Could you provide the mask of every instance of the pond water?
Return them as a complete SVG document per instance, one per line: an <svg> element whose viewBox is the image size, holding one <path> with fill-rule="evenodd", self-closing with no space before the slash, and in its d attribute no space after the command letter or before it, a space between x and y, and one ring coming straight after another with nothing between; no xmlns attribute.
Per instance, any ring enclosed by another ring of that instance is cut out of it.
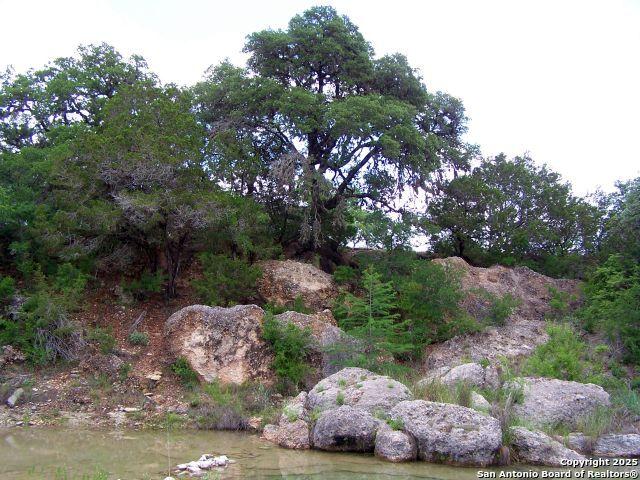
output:
<svg viewBox="0 0 640 480"><path fill-rule="evenodd" d="M163 479L176 464L196 460L202 453L225 454L236 462L217 474L209 475L211 479L233 479L246 478L269 479L277 478L296 479L433 479L459 480L477 478L478 468L456 468L419 462L396 464L381 461L370 455L283 450L253 435L231 432L181 431L90 431L63 429L24 429L0 430L0 478L4 480L25 479L83 480L106 479L138 480Z"/></svg>

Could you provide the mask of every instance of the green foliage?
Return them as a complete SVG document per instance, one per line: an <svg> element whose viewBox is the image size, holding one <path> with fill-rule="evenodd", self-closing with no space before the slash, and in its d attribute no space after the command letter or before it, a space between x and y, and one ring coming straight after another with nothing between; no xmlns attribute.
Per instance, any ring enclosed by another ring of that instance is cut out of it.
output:
<svg viewBox="0 0 640 480"><path fill-rule="evenodd" d="M336 403L339 407L340 406L344 405L345 399L344 393L342 392L338 392L336 395Z"/></svg>
<svg viewBox="0 0 640 480"><path fill-rule="evenodd" d="M452 386L444 384L435 380L430 382L424 382L413 383L410 388L416 398L435 402L455 404L467 407L471 407L471 398L472 388L468 383L460 382Z"/></svg>
<svg viewBox="0 0 640 480"><path fill-rule="evenodd" d="M128 339L129 343L133 345L138 345L147 346L149 343L149 338L148 334L144 332L135 331L129 334Z"/></svg>
<svg viewBox="0 0 640 480"><path fill-rule="evenodd" d="M291 323L283 325L275 319L273 315L267 312L263 322L263 339L271 345L274 355L273 368L285 388L292 384L296 389L310 372L310 367L307 361L311 332L309 328L301 329Z"/></svg>
<svg viewBox="0 0 640 480"><path fill-rule="evenodd" d="M118 371L118 376L120 380L121 381L125 381L129 376L131 372L133 367L131 363L126 362L122 364L121 364Z"/></svg>
<svg viewBox="0 0 640 480"><path fill-rule="evenodd" d="M460 273L452 268L447 268L434 262L417 259L413 252L396 251L387 253L362 255L357 260L365 267L375 265L379 272L384 272L384 280L392 282L397 295L397 305L400 318L407 323L407 342L412 345L411 353L417 357L421 356L426 345L447 340L454 336L475 331L479 328L478 323L463 310L460 305L464 297L460 283Z"/></svg>
<svg viewBox="0 0 640 480"><path fill-rule="evenodd" d="M167 278L166 274L160 271L153 273L146 271L144 271L139 278L131 280L132 281L122 283L122 287L123 291L133 295L136 299L141 300L148 298L148 296L154 293L160 293Z"/></svg>
<svg viewBox="0 0 640 480"><path fill-rule="evenodd" d="M585 295L585 304L580 314L588 331L599 329L607 333L612 340L619 342L624 346L626 361L640 366L640 266L637 262L619 255L613 255L589 277L584 289Z"/></svg>
<svg viewBox="0 0 640 480"><path fill-rule="evenodd" d="M117 343L112 331L111 327L96 327L88 332L87 338L88 340L96 343L101 353L106 354L114 353L113 352L115 349Z"/></svg>
<svg viewBox="0 0 640 480"><path fill-rule="evenodd" d="M190 366L187 359L183 357L179 357L171 366L172 372L177 375L180 379L183 385L187 388L195 388L199 382L198 381L198 377L196 373Z"/></svg>
<svg viewBox="0 0 640 480"><path fill-rule="evenodd" d="M350 284L355 282L358 276L357 271L353 268L349 266L339 265L334 271L333 275L335 282L341 285Z"/></svg>
<svg viewBox="0 0 640 480"><path fill-rule="evenodd" d="M57 274L48 278L42 274L38 267L33 271L31 282L33 290L29 292L15 319L0 319L0 344L14 344L25 353L31 362L41 364L59 359L70 360L75 359L83 345L80 333L69 318L69 313L78 308L88 277L67 263L58 268Z"/></svg>
<svg viewBox="0 0 640 480"><path fill-rule="evenodd" d="M356 362L364 368L378 370L385 361L391 361L393 356L407 352L412 346L402 342L406 337L407 323L400 320L397 311L396 294L391 282L383 282L379 273L378 274L372 266L363 271L360 287L362 291L362 296L357 296L347 292L336 305L335 314L340 326L349 334L357 339L359 352Z"/></svg>
<svg viewBox="0 0 640 480"><path fill-rule="evenodd" d="M404 429L404 422L400 419L386 418L386 423L394 430L400 431Z"/></svg>
<svg viewBox="0 0 640 480"><path fill-rule="evenodd" d="M280 413L274 400L274 392L263 384L250 382L239 385L233 384L225 384L214 381L203 386L203 393L195 392L197 401L190 402L196 408L190 413L194 418L199 428L221 430L244 430L250 428L249 418L257 416L263 418L263 424L277 422L277 417Z"/></svg>
<svg viewBox="0 0 640 480"><path fill-rule="evenodd" d="M8 276L4 277L0 277L0 306L1 306L9 302L13 296L15 291L15 282L13 278Z"/></svg>
<svg viewBox="0 0 640 480"><path fill-rule="evenodd" d="M238 304L256 295L256 282L261 274L260 268L240 258L235 258L222 254L215 255L210 253L203 253L198 257L203 269L203 278L191 281L195 289L203 302L209 305L215 305L226 306Z"/></svg>
<svg viewBox="0 0 640 480"><path fill-rule="evenodd" d="M510 265L521 264L553 276L575 276L583 274L587 265L584 253L595 254L599 231L599 212L597 208L572 194L570 185L563 182L558 174L549 170L546 166L538 167L529 157L519 157L509 160L502 154L486 160L467 174L459 175L438 185L439 193L428 206L424 226L430 228L435 224L442 232L432 237L435 250L441 254L461 256L475 264L488 265L499 263Z"/></svg>
<svg viewBox="0 0 640 480"><path fill-rule="evenodd" d="M564 318L570 313L570 303L576 299L569 293L565 291L559 290L549 285L549 291L551 294L551 298L549 304L551 312L548 316L552 319L559 319Z"/></svg>
<svg viewBox="0 0 640 480"><path fill-rule="evenodd" d="M487 325L503 326L508 318L520 304L520 300L509 293L499 296L492 293L484 289L476 289L474 292L483 305L480 312L477 313L478 319L482 324Z"/></svg>
<svg viewBox="0 0 640 480"><path fill-rule="evenodd" d="M291 240L297 237L306 245L315 246L344 242L349 205L354 203L379 215L380 205L388 206L401 195L407 185L418 185L441 163L465 165L476 150L462 142L466 119L461 101L442 93L429 94L417 73L400 54L374 58L372 49L354 24L331 7L314 7L291 19L286 30L266 30L250 34L244 47L249 56L246 70L225 62L211 69L206 80L194 88L197 110L201 120L211 131L212 170L221 183L231 185L234 190L262 198L280 239Z"/></svg>

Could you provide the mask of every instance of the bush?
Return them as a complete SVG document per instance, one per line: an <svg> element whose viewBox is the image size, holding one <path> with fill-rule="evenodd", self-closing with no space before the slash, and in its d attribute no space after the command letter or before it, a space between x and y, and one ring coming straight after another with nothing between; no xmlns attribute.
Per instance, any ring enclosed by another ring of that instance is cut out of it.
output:
<svg viewBox="0 0 640 480"><path fill-rule="evenodd" d="M203 387L203 395L198 397L196 408L193 414L199 428L218 430L244 430L250 427L249 417L259 416L267 423L276 421L277 411L272 397L273 393L270 389L259 383L248 382L241 385L231 384L224 384L214 381Z"/></svg>
<svg viewBox="0 0 640 480"><path fill-rule="evenodd" d="M334 312L341 328L356 339L359 352L357 366L378 371L382 364L393 360L394 356L400 355L410 350L412 346L407 343L407 322L400 319L396 302L396 293L391 282L382 282L382 276L370 265L364 272L359 286L362 296L357 296L350 293L345 293L336 304Z"/></svg>
<svg viewBox="0 0 640 480"><path fill-rule="evenodd" d="M77 308L86 285L87 277L68 263L58 268L57 274L47 279L37 267L32 273L31 283L34 287L19 310L16 319L0 319L0 345L13 344L22 350L31 362L41 364L59 359L74 360L84 344L81 334L69 318L69 313Z"/></svg>
<svg viewBox="0 0 640 480"><path fill-rule="evenodd" d="M454 336L478 330L478 323L464 311L460 305L464 297L460 282L460 274L457 270L444 267L434 262L418 259L414 252L394 251L387 253L363 254L356 257L364 268L375 265L376 270L382 273L382 281L392 282L397 298L397 310L402 320L407 322L407 337L405 341L411 345L411 353L418 358L423 354L425 345L444 341Z"/></svg>
<svg viewBox="0 0 640 480"><path fill-rule="evenodd" d="M587 331L601 330L607 333L611 339L624 347L624 360L640 366L640 266L637 262L619 255L611 255L606 262L591 275L584 288L585 296L585 305L579 314Z"/></svg>
<svg viewBox="0 0 640 480"><path fill-rule="evenodd" d="M113 335L111 327L97 327L88 332L87 339L98 344L99 349L101 353L106 354L112 353L115 349L117 341Z"/></svg>
<svg viewBox="0 0 640 480"><path fill-rule="evenodd" d="M123 291L130 294L137 300L143 300L147 298L152 294L162 292L164 284L167 280L167 275L160 271L153 273L146 271L145 270L138 279L135 279L128 282L123 282L122 287Z"/></svg>
<svg viewBox="0 0 640 480"><path fill-rule="evenodd" d="M496 295L484 289L481 288L474 291L482 305L481 309L476 315L479 322L484 325L489 326L493 325L498 326L503 326L508 318L520 304L520 300L508 293L502 296Z"/></svg>
<svg viewBox="0 0 640 480"><path fill-rule="evenodd" d="M353 285L357 281L358 275L357 271L353 268L348 266L341 265L336 268L333 274L334 279L337 284L344 285Z"/></svg>
<svg viewBox="0 0 640 480"><path fill-rule="evenodd" d="M10 301L14 294L15 290L15 282L12 277L0 277L0 306L2 306Z"/></svg>
<svg viewBox="0 0 640 480"><path fill-rule="evenodd" d="M268 311L264 317L262 338L269 343L273 349L274 355L273 367L280 380L284 383L283 388L287 383L297 388L305 377L311 370L307 361L307 357L311 335L311 331L309 328L301 329L291 323L283 325L271 315Z"/></svg>
<svg viewBox="0 0 640 480"><path fill-rule="evenodd" d="M149 342L149 338L147 333L135 331L130 334L129 333L128 339L131 345L138 345L147 346Z"/></svg>
<svg viewBox="0 0 640 480"><path fill-rule="evenodd" d="M203 253L198 257L203 269L203 278L192 281L196 292L205 304L210 305L228 306L241 303L255 295L256 291L256 282L262 273L258 266L252 265L240 258L232 258L226 255L220 254Z"/></svg>
<svg viewBox="0 0 640 480"><path fill-rule="evenodd" d="M183 357L179 357L171 366L171 369L173 373L177 375L180 379L182 384L187 388L195 388L198 384L198 377L196 373L190 366L187 359Z"/></svg>

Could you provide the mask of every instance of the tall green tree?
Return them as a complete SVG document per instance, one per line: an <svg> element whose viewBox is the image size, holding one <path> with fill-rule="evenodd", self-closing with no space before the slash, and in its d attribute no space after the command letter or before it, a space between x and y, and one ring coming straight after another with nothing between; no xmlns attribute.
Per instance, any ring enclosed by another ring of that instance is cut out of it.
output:
<svg viewBox="0 0 640 480"><path fill-rule="evenodd" d="M376 369L385 362L391 360L392 356L407 352L412 346L406 342L407 323L400 320L396 295L392 282L383 282L381 274L375 271L374 267L369 267L363 271L360 285L362 292L361 297L349 293L345 295L335 312L342 329L359 340L358 349L362 353L359 363L362 367Z"/></svg>
<svg viewBox="0 0 640 480"><path fill-rule="evenodd" d="M480 264L505 263L524 263L550 274L583 274L584 266L570 264L583 255L592 255L597 247L599 209L573 194L570 185L562 181L559 175L544 166L538 168L529 157L519 157L509 160L502 154L494 158L485 160L467 174L460 175L440 183L438 194L429 201L426 218L429 225L437 225L442 233L434 237L436 250L446 254L452 254Z"/></svg>
<svg viewBox="0 0 640 480"><path fill-rule="evenodd" d="M245 48L249 56L247 68L235 68L227 62L211 69L207 79L195 87L198 114L210 133L210 160L213 171L236 191L256 197L266 205L284 240L292 240L292 234L299 234L306 248L315 248L331 239L338 240L348 201L356 201L361 207L397 211L403 207L400 197L406 190L423 188L432 172L444 163L465 169L475 150L461 140L466 120L461 102L443 93L430 94L417 73L400 54L375 58L372 48L353 23L330 7L315 7L291 19L286 30L265 30L249 35Z"/></svg>
<svg viewBox="0 0 640 480"><path fill-rule="evenodd" d="M88 132L73 144L70 155L56 162L51 199L57 210L44 232L52 250L65 260L74 260L88 256L95 258L100 268L128 270L137 267L165 271L168 277L167 295L176 295L176 283L180 273L205 240L205 234L221 224L230 210L231 201L210 179L202 167L202 153L204 133L190 110L191 97L174 87L159 87L151 83L139 83L118 92L104 107L104 122L94 131Z"/></svg>
<svg viewBox="0 0 640 480"><path fill-rule="evenodd" d="M54 60L43 68L16 75L10 68L0 76L0 150L16 151L25 146L41 145L51 140L48 135L55 127L80 122L95 126L103 120L102 109L108 99L113 97L122 85L130 85L152 77L143 58L139 56L132 56L128 62L113 47L103 43L99 45L79 46L77 57L62 57Z"/></svg>

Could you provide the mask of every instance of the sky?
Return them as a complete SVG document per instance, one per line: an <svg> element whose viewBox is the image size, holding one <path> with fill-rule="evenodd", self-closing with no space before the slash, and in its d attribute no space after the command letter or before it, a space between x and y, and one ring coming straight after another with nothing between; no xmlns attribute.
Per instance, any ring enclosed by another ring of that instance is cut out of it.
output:
<svg viewBox="0 0 640 480"><path fill-rule="evenodd" d="M267 28L285 28L289 19L312 5L331 5L351 18L372 45L377 56L398 52L405 54L412 65L420 71L429 90L443 90L463 100L469 119L468 140L479 145L485 157L504 152L510 156L528 153L539 164L545 163L573 184L576 193L583 195L597 189L612 190L615 180L625 180L640 176L640 119L640 0L558 0L504 1L482 0L397 0L393 1L357 0L314 1L298 0L249 1L161 0L80 0L34 1L0 0L0 14L3 18L0 45L0 69L12 65L18 72L44 65L54 57L72 55L79 44L108 42L124 55L141 54L163 82L189 86L201 79L206 68L227 58L240 66L247 58L241 51L247 34Z"/></svg>

